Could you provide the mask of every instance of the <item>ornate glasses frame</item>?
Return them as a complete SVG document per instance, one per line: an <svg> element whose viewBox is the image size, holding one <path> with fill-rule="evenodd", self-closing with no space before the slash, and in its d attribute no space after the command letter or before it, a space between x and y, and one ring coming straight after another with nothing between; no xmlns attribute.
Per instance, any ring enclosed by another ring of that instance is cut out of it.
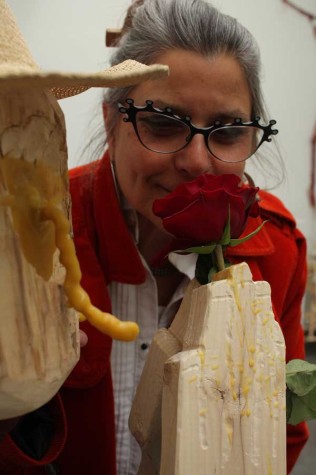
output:
<svg viewBox="0 0 316 475"><path fill-rule="evenodd" d="M245 161L253 155L264 142L271 142L271 136L278 134L278 130L271 128L276 124L276 120L270 120L268 125L263 125L258 122L262 119L257 115L252 121L245 122L240 118L236 118L230 123L223 123L219 120L216 120L213 125L206 127L198 127L193 124L190 116L181 117L174 113L173 109L169 107L162 109L155 107L152 100L146 100L145 106L136 106L133 99L129 98L125 100L127 107L120 103L118 103L118 109L120 113L127 114L127 117L123 118L123 121L132 123L135 132L140 142L146 149L162 154L174 153L180 151L188 145L196 134L201 134L204 138L205 144L209 152L221 161L225 161L213 154L209 146L208 140L211 133L219 129L227 129L232 127L247 127L259 129L263 132L262 138L257 145L252 154L240 161ZM139 134L136 118L138 112L153 112L179 121L186 125L191 130L184 144L176 150L170 151L162 151L154 150L147 146L142 140Z"/></svg>

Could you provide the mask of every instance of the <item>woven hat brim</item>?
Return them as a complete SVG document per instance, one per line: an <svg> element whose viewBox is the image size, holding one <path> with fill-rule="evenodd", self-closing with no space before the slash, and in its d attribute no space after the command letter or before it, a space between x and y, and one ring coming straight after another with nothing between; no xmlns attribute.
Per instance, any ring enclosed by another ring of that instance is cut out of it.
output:
<svg viewBox="0 0 316 475"><path fill-rule="evenodd" d="M17 88L38 88L51 89L56 98L59 99L70 97L79 94L92 87L98 87L102 88L113 87L124 87L136 85L144 81L152 79L157 79L169 75L169 70L168 66L159 64L145 65L133 60L127 60L102 72L91 74L67 72L48 72L40 70L27 70L23 68L6 69L4 72L0 67L0 88L4 87Z"/></svg>

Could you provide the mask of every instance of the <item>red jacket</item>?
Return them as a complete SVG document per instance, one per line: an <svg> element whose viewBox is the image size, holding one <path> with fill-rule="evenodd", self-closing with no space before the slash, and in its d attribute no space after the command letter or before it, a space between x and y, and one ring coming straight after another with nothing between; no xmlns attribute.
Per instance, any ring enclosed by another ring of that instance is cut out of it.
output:
<svg viewBox="0 0 316 475"><path fill-rule="evenodd" d="M110 363L111 340L85 322L81 325L89 338L89 343L81 352L80 360L59 393L50 403L55 415L56 425L55 437L46 456L39 463L24 455L17 447L9 435L0 447L0 473L9 473L31 475L45 473L42 466L55 460L61 474L92 475L115 475L115 440L113 398ZM72 212L75 244L83 275L82 284L89 294L93 304L105 311L111 312L111 304L106 284L114 280L136 285L143 282L146 274L134 244L130 236L121 213L112 177L108 155L101 160L72 170L70 174L70 189L72 197ZM278 199L265 192L260 192L261 218L251 219L245 233L246 235L266 218L270 220L254 238L232 249L226 256L233 262L245 261L249 264L254 280L266 280L271 284L272 298L276 318L282 327L287 347L287 360L304 357L304 338L300 322L301 304L306 282L305 243L303 235L296 229L294 219ZM306 424L288 427L288 471L292 468L307 438Z"/></svg>

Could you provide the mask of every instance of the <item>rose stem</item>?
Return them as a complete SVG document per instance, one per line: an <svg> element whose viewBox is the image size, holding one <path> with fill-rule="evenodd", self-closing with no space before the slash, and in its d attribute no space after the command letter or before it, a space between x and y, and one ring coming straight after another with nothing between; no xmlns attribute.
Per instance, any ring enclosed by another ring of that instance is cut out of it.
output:
<svg viewBox="0 0 316 475"><path fill-rule="evenodd" d="M217 246L216 244L215 250L214 250L216 258L218 270L220 271L225 269L224 257L223 256L222 246L219 243Z"/></svg>

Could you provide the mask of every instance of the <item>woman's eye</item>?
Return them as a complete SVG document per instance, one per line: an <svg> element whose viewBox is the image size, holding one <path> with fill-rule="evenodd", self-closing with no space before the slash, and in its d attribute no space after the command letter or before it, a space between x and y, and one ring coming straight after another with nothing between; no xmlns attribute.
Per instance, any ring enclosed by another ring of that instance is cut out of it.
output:
<svg viewBox="0 0 316 475"><path fill-rule="evenodd" d="M232 127L227 127L218 129L212 132L210 138L212 141L216 141L224 143L233 143L240 140L243 140L250 137L251 132L248 127L240 127L230 126Z"/></svg>
<svg viewBox="0 0 316 475"><path fill-rule="evenodd" d="M186 130L186 126L181 122L176 119L171 118L161 115L157 114L153 115L143 115L138 114L137 121L137 126L139 130L144 130L145 128L147 132L157 135L169 135L173 134L182 133Z"/></svg>

